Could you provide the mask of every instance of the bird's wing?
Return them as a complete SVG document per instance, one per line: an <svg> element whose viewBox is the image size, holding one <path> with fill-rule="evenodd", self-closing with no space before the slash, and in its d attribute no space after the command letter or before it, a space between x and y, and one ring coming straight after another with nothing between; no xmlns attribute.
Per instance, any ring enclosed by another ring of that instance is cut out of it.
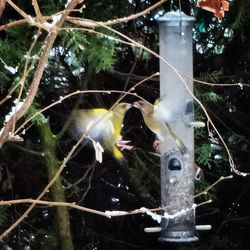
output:
<svg viewBox="0 0 250 250"><path fill-rule="evenodd" d="M187 148L181 139L177 137L177 136L173 130L169 125L170 124L165 123L165 126L167 126L169 131L170 136L171 136L175 143L178 148L183 155L187 154L188 153L188 149Z"/></svg>
<svg viewBox="0 0 250 250"><path fill-rule="evenodd" d="M155 118L159 122L159 126L158 133L156 133L158 136L160 140L164 141L164 138L168 137L166 136L171 136L171 137L174 141L176 145L179 149L182 154L187 154L188 152L187 148L186 147L180 138L178 138L174 131L168 123L161 114L160 112L154 112Z"/></svg>
<svg viewBox="0 0 250 250"><path fill-rule="evenodd" d="M96 140L98 140L102 139L106 136L112 131L112 125L110 121L111 116L112 118L112 113L108 113L108 110L104 109L87 109L85 110L78 110L76 114L73 121L74 125L75 133L75 137L78 138L85 133L86 133L86 129L88 129L88 135L92 138Z"/></svg>

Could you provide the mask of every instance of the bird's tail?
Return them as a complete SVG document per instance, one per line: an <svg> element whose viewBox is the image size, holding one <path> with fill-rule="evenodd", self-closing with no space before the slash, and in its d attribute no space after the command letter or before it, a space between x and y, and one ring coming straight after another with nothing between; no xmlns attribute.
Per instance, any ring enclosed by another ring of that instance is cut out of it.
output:
<svg viewBox="0 0 250 250"><path fill-rule="evenodd" d="M175 140L175 142L182 155L186 155L188 152L187 148L184 144L180 139L176 137Z"/></svg>
<svg viewBox="0 0 250 250"><path fill-rule="evenodd" d="M186 146L184 144L176 135L172 130L170 127L170 133L176 144L182 155L184 155L188 154L188 150Z"/></svg>
<svg viewBox="0 0 250 250"><path fill-rule="evenodd" d="M188 154L188 150L186 146L184 144L177 136L168 123L165 123L165 124L167 127L169 131L169 133L173 139L178 148L182 155L186 155Z"/></svg>
<svg viewBox="0 0 250 250"><path fill-rule="evenodd" d="M120 150L115 146L113 146L112 151L113 154L115 158L119 161L123 161L124 160L124 156Z"/></svg>

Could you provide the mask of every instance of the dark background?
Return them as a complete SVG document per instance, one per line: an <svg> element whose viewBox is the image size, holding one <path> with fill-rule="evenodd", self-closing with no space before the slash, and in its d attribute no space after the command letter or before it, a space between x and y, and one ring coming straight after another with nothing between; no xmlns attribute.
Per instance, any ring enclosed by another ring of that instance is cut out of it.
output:
<svg viewBox="0 0 250 250"><path fill-rule="evenodd" d="M249 66L250 49L249 47L250 5L248 1L230 1L230 8L222 20L217 20L212 13L196 8L196 1L181 1L182 10L187 14L194 13L196 20L194 26L194 78L205 81L221 83L221 86L210 86L194 82L196 96L202 101L233 155L237 168L243 172L250 172L250 140L249 85ZM184 245L163 244L157 241L159 234L147 234L143 231L145 227L156 226L155 222L147 215L136 215L110 219L70 209L72 235L75 249L221 249L249 249L250 218L249 187L249 177L235 176L233 179L219 183L204 197L196 201L198 203L211 198L213 202L197 209L197 224L212 224L212 230L207 232L199 232L200 242ZM127 162L121 165L108 153L104 154L103 164L94 163L94 153L91 146L84 146L68 164L62 176L68 202L75 201L81 205L103 211L108 210L131 210L142 207L158 207L160 203L160 174L159 159L152 155L154 136L145 125L139 111L132 108L125 116L123 131L123 138L131 140L136 149L130 152L124 152ZM102 89L127 90L136 83L159 70L159 60L146 52L121 43L112 43L106 39L86 32L84 36L76 32L71 35L60 34L54 46L55 50L45 71L35 103L38 109L44 107L60 97L78 89ZM1 149L0 172L0 196L1 200L36 197L48 182L46 170L42 159L29 150L40 151L40 142L36 126L31 126L25 134L23 143L8 143ZM57 249L57 240L52 226L55 213L54 207L37 206L28 218L15 229L2 244L2 249L41 249ZM218 139L213 130L210 135L206 129L198 129L196 133L196 162L203 170L204 178L195 183L196 193L213 184L220 176L232 175L225 151L220 141L214 142L213 138ZM120 95L96 93L73 97L45 112L45 117L49 119L52 131L56 134L60 131L76 103L79 102L81 108L110 107ZM75 13L74 15L99 21L123 17L136 13L157 2L136 0L132 1L93 1L85 1L86 7L83 13ZM126 23L115 25L114 28L156 52L158 51L158 25L154 18L158 11L169 11L171 5L167 2L151 13ZM8 30L0 31L0 55L7 65L13 66L25 63L23 58L34 32L34 28L22 25ZM24 212L28 205L19 205L8 207L1 207L0 226L1 231L7 228ZM155 77L136 88L136 93L153 103L159 95L159 79ZM0 92L2 99L17 76L11 74L0 64ZM58 144L58 159L62 160L75 143L66 132ZM64 1L39 1L44 16L63 9ZM6 6L0 24L21 18L10 6ZM30 14L34 15L31 4L20 0L16 4ZM2 122L12 103L8 100L1 108ZM77 44L81 42L86 49L83 53L71 43L73 35ZM207 121L205 117L197 105L196 112L197 119ZM69 50L75 54L75 63L68 62ZM128 95L124 100L130 103L138 99ZM173 1L172 9L180 8L177 1ZM74 74L74 70L84 67L84 72ZM97 31L113 35L110 31L100 29ZM223 86L223 84L238 84L242 84L237 86ZM91 169L86 178L82 178L89 168ZM48 193L46 199L51 199ZM54 76L61 76L60 80Z"/></svg>

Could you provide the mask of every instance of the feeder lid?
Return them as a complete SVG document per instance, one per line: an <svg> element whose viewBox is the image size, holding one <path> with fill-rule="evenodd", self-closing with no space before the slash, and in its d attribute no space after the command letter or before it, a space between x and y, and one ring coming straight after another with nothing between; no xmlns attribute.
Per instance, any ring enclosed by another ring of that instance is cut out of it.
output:
<svg viewBox="0 0 250 250"><path fill-rule="evenodd" d="M176 11L171 11L166 13L162 16L157 19L157 21L161 23L162 22L168 22L168 25L171 26L175 26L180 25L180 21L182 24L183 25L191 25L195 20L195 18L187 15L183 12L181 12L178 10Z"/></svg>

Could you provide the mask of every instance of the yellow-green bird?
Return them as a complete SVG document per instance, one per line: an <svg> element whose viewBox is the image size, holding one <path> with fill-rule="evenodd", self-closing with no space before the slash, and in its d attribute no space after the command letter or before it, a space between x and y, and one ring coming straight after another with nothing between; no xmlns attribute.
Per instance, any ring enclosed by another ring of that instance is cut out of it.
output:
<svg viewBox="0 0 250 250"><path fill-rule="evenodd" d="M76 110L73 116L72 127L71 125L70 132L75 139L79 139L88 129L87 134L88 136L96 141L100 141L104 146L104 148L111 152L117 160L122 160L125 158L121 152L117 147L121 148L121 150L126 149L132 149L132 146L126 145L131 141L122 141L121 131L125 113L133 106L128 103L123 102L116 105L113 110L109 111L110 110L104 108L84 109L80 109Z"/></svg>
<svg viewBox="0 0 250 250"><path fill-rule="evenodd" d="M145 123L152 132L154 132L161 141L165 141L168 136L172 137L175 143L182 154L187 154L188 150L184 144L176 135L164 118L159 109L159 100L156 100L155 105L152 104L144 100L141 100L134 103L133 106L139 109L140 109L141 112Z"/></svg>

